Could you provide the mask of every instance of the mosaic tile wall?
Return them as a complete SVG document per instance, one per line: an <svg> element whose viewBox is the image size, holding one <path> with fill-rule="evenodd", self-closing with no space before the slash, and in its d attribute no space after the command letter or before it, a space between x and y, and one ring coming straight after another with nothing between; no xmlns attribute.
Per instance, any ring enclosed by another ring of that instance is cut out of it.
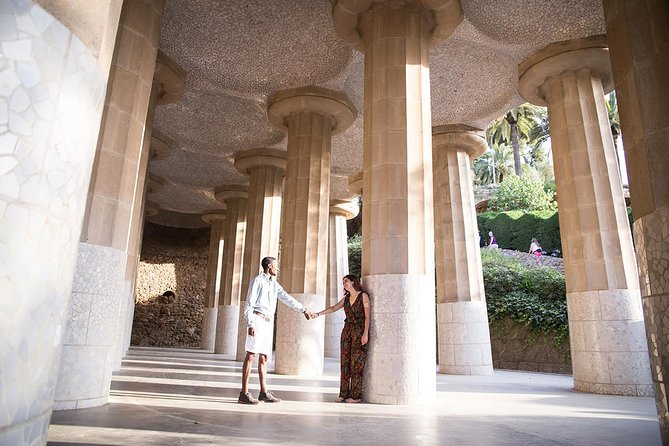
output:
<svg viewBox="0 0 669 446"><path fill-rule="evenodd" d="M0 368L0 444L44 444L53 401L66 313L70 293L79 237L104 98L106 78L87 48L67 29L40 7L27 0L3 0L0 4L0 272Z"/></svg>

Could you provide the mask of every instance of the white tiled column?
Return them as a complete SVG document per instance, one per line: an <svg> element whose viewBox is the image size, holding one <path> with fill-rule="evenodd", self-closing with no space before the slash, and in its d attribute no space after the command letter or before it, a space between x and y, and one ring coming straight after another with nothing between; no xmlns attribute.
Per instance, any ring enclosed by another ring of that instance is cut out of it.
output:
<svg viewBox="0 0 669 446"><path fill-rule="evenodd" d="M46 443L60 361L60 354L82 220L84 215L87 191L102 114L110 59L104 48L88 46L56 18L58 10L51 14L31 1L2 2L2 35L0 42L0 190L0 340L0 445L42 445ZM114 2L99 1L97 6L105 12L105 23L100 23L93 11L80 14L77 29L89 32L96 28L101 41L115 36L120 13L109 6Z"/></svg>
<svg viewBox="0 0 669 446"><path fill-rule="evenodd" d="M248 194L248 187L244 185L230 185L216 188L215 192L216 199L226 204L226 212L227 216L223 236L226 247L223 254L223 267L220 284L220 295L216 328L215 353L219 354L236 355L241 293L242 271L244 251Z"/></svg>
<svg viewBox="0 0 669 446"><path fill-rule="evenodd" d="M669 244L669 188L667 184L669 173L669 52L666 26L669 21L669 3L660 1L625 2L605 0L604 5L613 76L616 90L630 186L631 201L634 219L634 235L647 337L650 354L652 376L663 444L669 446L669 335ZM656 33L649 30L666 30Z"/></svg>
<svg viewBox="0 0 669 446"><path fill-rule="evenodd" d="M125 2L122 9L117 42L111 69L104 114L82 231L64 341L54 407L58 409L74 409L106 404L109 394L112 371L117 365L119 325L125 325L121 313L126 307L123 294L127 257L131 244L131 224L143 149L148 151L148 147L143 147L147 116L153 81L164 0L140 0L133 2Z"/></svg>
<svg viewBox="0 0 669 446"><path fill-rule="evenodd" d="M365 53L365 109L363 163L364 185L362 273L364 287L371 293L372 315L365 381L364 400L375 403L408 404L428 402L435 399L435 323L434 257L431 124L429 64L429 48L443 41L463 19L459 2L451 0L423 2L405 1L379 2L375 1L338 0L333 3L334 24L340 36L355 48Z"/></svg>
<svg viewBox="0 0 669 446"><path fill-rule="evenodd" d="M484 131L463 125L447 125L433 128L433 160L436 270L437 276L437 302L439 369L440 373L470 375L488 375L493 373L491 347L482 271L470 160L482 155L487 149Z"/></svg>
<svg viewBox="0 0 669 446"><path fill-rule="evenodd" d="M287 155L282 232L281 270L280 281L285 290L309 309L324 308L326 294L329 204L330 192L330 155L332 135L348 128L358 112L344 93L317 87L305 87L278 92L269 100L268 115L271 122L288 133ZM277 311L276 352L275 371L280 374L315 375L323 372L323 351L324 319L309 321L297 315L286 306L280 305Z"/></svg>
<svg viewBox="0 0 669 446"><path fill-rule="evenodd" d="M330 202L328 255L327 296L326 307L334 305L343 297L343 291L342 278L349 273L347 225L346 221L358 215L359 209L356 201L335 199ZM345 315L343 309L325 316L324 357L340 358L340 336L344 325Z"/></svg>
<svg viewBox="0 0 669 446"><path fill-rule="evenodd" d="M202 220L211 225L210 240L208 255L208 262L207 275L205 289L205 298L206 302L203 315L201 334L201 349L209 351L213 351L215 347L218 308L219 306L220 286L222 274L222 264L224 248L224 227L226 219L226 212L214 212L202 215Z"/></svg>
<svg viewBox="0 0 669 446"><path fill-rule="evenodd" d="M246 324L243 317L243 311L250 281L261 271L260 261L267 256L278 258L280 225L282 197L282 186L286 163L286 152L273 149L252 149L235 153L235 167L239 172L249 176L249 183L247 209L247 222L244 246L244 255L242 277L236 356L236 360L240 361L244 359L245 355Z"/></svg>
<svg viewBox="0 0 669 446"><path fill-rule="evenodd" d="M529 102L548 106L564 260L574 384L577 390L618 395L651 396L653 392L644 327L637 269L615 150L609 124L604 94L612 89L610 61L605 35L552 44L538 52L520 65L519 93Z"/></svg>

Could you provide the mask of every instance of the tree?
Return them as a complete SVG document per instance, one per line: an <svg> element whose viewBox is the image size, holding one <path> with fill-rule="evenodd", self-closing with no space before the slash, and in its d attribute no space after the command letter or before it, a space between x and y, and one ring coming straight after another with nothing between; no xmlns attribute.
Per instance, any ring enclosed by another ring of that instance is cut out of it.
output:
<svg viewBox="0 0 669 446"><path fill-rule="evenodd" d="M540 107L527 103L510 110L503 116L493 121L489 126L487 130L488 139L492 139L493 145L503 143L510 144L513 149L514 169L517 176L522 174L520 151L520 143L522 138L526 143L529 139L529 133L534 124L535 119L540 113Z"/></svg>
<svg viewBox="0 0 669 446"><path fill-rule="evenodd" d="M502 143L501 145L495 145L483 155L474 161L473 167L476 184L483 185L503 182L502 181L507 177L513 173L513 152L511 147Z"/></svg>

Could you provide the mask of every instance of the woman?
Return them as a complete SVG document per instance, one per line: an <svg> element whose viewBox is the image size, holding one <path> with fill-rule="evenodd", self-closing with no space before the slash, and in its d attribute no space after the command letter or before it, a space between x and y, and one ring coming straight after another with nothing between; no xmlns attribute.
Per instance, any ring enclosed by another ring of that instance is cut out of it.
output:
<svg viewBox="0 0 669 446"><path fill-rule="evenodd" d="M366 360L366 352L369 338L370 316L370 301L368 293L363 289L357 277L350 274L343 277L344 296L338 303L315 314L314 317L335 312L344 307L346 317L344 327L341 334L341 357L340 392L336 402L358 403L362 401L363 385L363 372Z"/></svg>

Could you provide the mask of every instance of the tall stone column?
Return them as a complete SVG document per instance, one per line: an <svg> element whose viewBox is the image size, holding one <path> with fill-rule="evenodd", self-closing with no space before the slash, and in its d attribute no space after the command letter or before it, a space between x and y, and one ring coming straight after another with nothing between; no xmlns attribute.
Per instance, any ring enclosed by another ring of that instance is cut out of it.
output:
<svg viewBox="0 0 669 446"><path fill-rule="evenodd" d="M186 74L184 70L162 52L158 50L149 105L147 114L137 179L134 191L134 199L132 207L129 240L119 320L114 370L118 370L121 365L121 361L130 346L135 300L135 288L140 255L144 223L144 205L146 197L146 180L150 163L168 156L170 149L169 141L161 135L157 138L153 138L153 122L156 106L168 104L177 101L183 94Z"/></svg>
<svg viewBox="0 0 669 446"><path fill-rule="evenodd" d="M439 369L440 373L468 375L488 375L493 373L491 348L481 262L470 159L475 159L487 150L484 131L463 125L446 125L433 128L433 160L436 263L437 285L437 303Z"/></svg>
<svg viewBox="0 0 669 446"><path fill-rule="evenodd" d="M523 98L537 105L547 105L551 129L551 135L566 283L572 359L575 389L584 391L619 395L650 396L653 392L651 382L636 264L617 162L603 94L612 88L609 54L605 36L591 37L549 45L519 65L519 92Z"/></svg>
<svg viewBox="0 0 669 446"><path fill-rule="evenodd" d="M359 210L356 201L334 199L330 203L328 251L327 296L326 307L335 305L343 296L342 278L349 273L348 243L347 226L346 221L358 215ZM340 310L325 316L324 357L340 358L340 337L345 318L344 310Z"/></svg>
<svg viewBox="0 0 669 446"><path fill-rule="evenodd" d="M435 316L431 125L429 63L429 48L443 41L463 19L458 0L412 1L337 0L333 4L334 25L340 36L355 48L365 53L364 98L365 109L363 163L364 185L362 273L364 287L370 291L372 303L371 333L365 375L365 400L376 403L401 404L423 403L435 399Z"/></svg>
<svg viewBox="0 0 669 446"><path fill-rule="evenodd" d="M217 321L216 325L215 354L236 355L241 293L242 271L247 220L248 187L244 185L229 185L215 189L216 199L226 204L226 221L223 231L223 236L226 247L223 253L223 266L220 281L220 294Z"/></svg>
<svg viewBox="0 0 669 446"><path fill-rule="evenodd" d="M215 345L217 320L222 272L222 264L224 248L224 227L226 219L226 212L213 212L202 215L202 220L211 225L210 240L208 255L208 263L205 290L206 301L203 315L201 335L201 349L213 352Z"/></svg>
<svg viewBox="0 0 669 446"><path fill-rule="evenodd" d="M669 20L669 3L660 1L624 2L605 0L604 7L613 76L617 95L630 187L632 209L635 221L633 225L642 299L651 364L651 371L663 443L669 446L669 339L667 335L669 324L665 318L669 311L669 194L667 183L669 176L669 114L669 34L665 31Z"/></svg>
<svg viewBox="0 0 669 446"><path fill-rule="evenodd" d="M235 156L235 168L241 173L249 176L246 234L245 238L241 288L236 356L237 361L243 360L245 356L246 325L243 314L249 284L252 278L261 272L261 259L267 256L278 257L280 228L281 221L282 186L286 163L286 153L280 150L260 148L237 152Z"/></svg>
<svg viewBox="0 0 669 446"><path fill-rule="evenodd" d="M38 445L46 443L60 361L61 346L89 180L99 133L110 62L120 14L120 0L101 0L76 16L62 19L63 2L52 2L44 8L29 0L21 2L2 2L2 13L0 102L6 105L0 118L2 158L0 167L0 338L0 445ZM94 32L97 39L89 39Z"/></svg>
<svg viewBox="0 0 669 446"><path fill-rule="evenodd" d="M268 115L271 122L288 133L285 196L282 225L281 282L285 290L308 308L322 308L325 303L327 272L328 225L329 211L331 142L332 134L343 131L351 125L357 113L355 108L345 94L317 87L306 87L278 92L269 100ZM281 374L313 375L323 373L323 320L308 321L296 315L285 306L278 306L275 372Z"/></svg>
<svg viewBox="0 0 669 446"><path fill-rule="evenodd" d="M131 225L154 73L164 0L140 0L123 3L115 52L112 63L97 153L89 188L88 201L79 245L78 256L64 342L54 408L59 409L72 409L102 405L107 402L113 370L116 364L121 313L124 307L123 290L128 252L131 245Z"/></svg>

